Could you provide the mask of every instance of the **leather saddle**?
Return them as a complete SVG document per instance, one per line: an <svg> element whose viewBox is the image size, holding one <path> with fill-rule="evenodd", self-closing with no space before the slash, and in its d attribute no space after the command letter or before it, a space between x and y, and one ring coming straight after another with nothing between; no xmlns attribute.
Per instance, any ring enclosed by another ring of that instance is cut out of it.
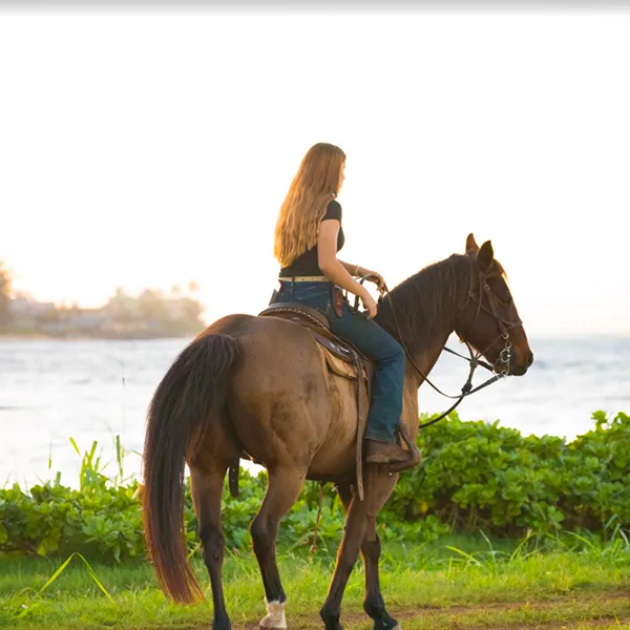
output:
<svg viewBox="0 0 630 630"><path fill-rule="evenodd" d="M271 316L278 317L292 321L301 325L309 331L314 339L325 351L326 362L331 372L340 376L353 380L358 380L359 374L367 381L369 377L369 360L348 341L338 337L331 332L328 318L316 309L303 304L278 302L269 306L259 313L259 316Z"/></svg>

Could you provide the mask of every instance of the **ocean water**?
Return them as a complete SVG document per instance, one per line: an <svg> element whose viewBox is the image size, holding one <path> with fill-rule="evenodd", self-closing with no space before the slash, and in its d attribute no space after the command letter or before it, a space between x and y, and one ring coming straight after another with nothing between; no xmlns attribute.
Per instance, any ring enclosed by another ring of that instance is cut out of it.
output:
<svg viewBox="0 0 630 630"><path fill-rule="evenodd" d="M140 454L143 445L146 409L156 387L176 356L188 342L187 338L165 340L120 341L100 340L55 341L51 340L0 341L0 485L16 482L28 486L51 477L60 470L63 483L77 485L81 460L70 443L71 436L83 451L97 439L103 462L110 462L107 469L113 476L117 470L113 440L118 434L128 453L124 463L125 476L141 472ZM529 434L549 434L572 438L594 427L590 414L601 409L611 414L630 411L630 339L601 337L573 339L529 339L536 360L526 376L504 379L464 401L458 409L461 419L496 421ZM432 373L433 381L446 393L458 394L467 374L467 363L444 353ZM427 412L437 412L448 408L449 402L425 385L419 391L420 409ZM455 339L448 346L465 353ZM476 384L489 374L479 369Z"/></svg>

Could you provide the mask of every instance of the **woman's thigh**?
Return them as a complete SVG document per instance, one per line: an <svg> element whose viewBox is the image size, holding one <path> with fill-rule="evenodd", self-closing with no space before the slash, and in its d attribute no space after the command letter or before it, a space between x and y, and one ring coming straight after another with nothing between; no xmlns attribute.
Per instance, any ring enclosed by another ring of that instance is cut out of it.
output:
<svg viewBox="0 0 630 630"><path fill-rule="evenodd" d="M363 313L351 310L345 300L343 304L342 318L333 313L328 315L333 333L350 341L365 355L377 361L401 355L405 352L398 342L378 324Z"/></svg>
<svg viewBox="0 0 630 630"><path fill-rule="evenodd" d="M398 342L379 325L364 314L353 310L349 306L347 300L343 300L341 317L337 315L332 306L331 284L319 282L305 283L296 283L282 282L280 291L274 293L272 302L292 302L305 304L321 311L328 319L333 333L350 341L365 355L377 361L404 355L404 351Z"/></svg>

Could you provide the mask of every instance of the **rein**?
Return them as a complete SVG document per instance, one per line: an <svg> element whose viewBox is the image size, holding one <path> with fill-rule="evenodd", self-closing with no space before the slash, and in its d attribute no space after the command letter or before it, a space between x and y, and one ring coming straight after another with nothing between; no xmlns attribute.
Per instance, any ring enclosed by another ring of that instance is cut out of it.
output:
<svg viewBox="0 0 630 630"><path fill-rule="evenodd" d="M474 354L470 345L467 341L463 340L469 351L470 355L470 359L444 346L444 350L469 362L470 367L468 377L461 389L461 394L457 396L448 395L443 392L435 385L431 381L418 366L404 343L398 323L391 295L388 293L386 296L389 300L395 326L400 342L411 365L436 392L447 398L455 399L455 403L447 410L435 418L425 423L419 424L419 429L426 428L440 421L445 418L458 407L465 397L469 396L494 383L503 378L507 375L507 370L493 376L477 387L472 388L472 381L476 368L480 365L490 371L494 371L494 368L485 362L478 360L482 353Z"/></svg>
<svg viewBox="0 0 630 630"><path fill-rule="evenodd" d="M480 271L478 275L479 285L479 298L474 293L471 286L468 291L466 299L458 314L463 310L471 299L477 302L477 310L473 322L473 326L482 309L494 317L501 332L484 350L475 354L470 344L460 336L460 340L465 343L470 354L470 359L444 346L445 351L469 362L470 367L468 377L461 390L461 394L453 396L444 393L435 385L431 381L418 366L405 345L397 319L392 297L388 290L384 297L389 299L394 324L399 340L410 363L420 376L437 392L444 397L454 399L455 403L444 413L428 422L419 425L420 430L438 422L446 417L457 408L464 398L477 392L509 375L510 371L511 351L511 342L509 336L509 330L521 325L522 321L508 322L498 314L491 290L486 280L494 275L487 275ZM475 370L479 365L490 371L495 371L495 368L479 358L501 338L505 342L500 354L499 360L503 367L501 371L477 387L472 388L472 381ZM483 296L485 292L490 309L483 304ZM360 279L360 284L374 276L366 275ZM354 306L358 308L358 296Z"/></svg>

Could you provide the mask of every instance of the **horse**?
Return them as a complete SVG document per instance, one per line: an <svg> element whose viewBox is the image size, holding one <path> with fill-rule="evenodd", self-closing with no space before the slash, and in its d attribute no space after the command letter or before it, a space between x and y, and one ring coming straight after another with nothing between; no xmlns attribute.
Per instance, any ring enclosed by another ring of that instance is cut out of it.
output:
<svg viewBox="0 0 630 630"><path fill-rule="evenodd" d="M333 481L347 516L328 593L320 614L327 630L340 630L341 600L351 572L361 552L366 578L364 610L374 622L374 630L396 630L399 624L386 610L379 583L380 541L376 531L376 516L393 491L399 475L372 463L365 467L363 501L356 494L357 401L353 382L328 373L322 350L303 326L286 319L235 314L220 318L199 335L177 357L157 387L148 409L144 459L143 520L148 551L161 589L176 603L193 603L203 595L189 564L183 523L185 464L189 466L193 506L199 522L198 534L211 584L213 604L213 630L230 630L231 626L224 600L221 574L224 557L224 537L221 524L221 501L226 471L245 456L267 467L268 483L262 506L250 525L253 547L263 581L267 614L260 622L260 629L286 629L285 596L276 562L276 540L281 519L295 503L306 479ZM414 442L418 432L418 389L436 362L450 334L455 332L502 374L524 375L534 358L506 280L504 269L495 258L490 240L478 247L473 234L467 235L465 254L454 254L421 270L381 297L376 320L402 344L407 356L401 425Z"/></svg>

